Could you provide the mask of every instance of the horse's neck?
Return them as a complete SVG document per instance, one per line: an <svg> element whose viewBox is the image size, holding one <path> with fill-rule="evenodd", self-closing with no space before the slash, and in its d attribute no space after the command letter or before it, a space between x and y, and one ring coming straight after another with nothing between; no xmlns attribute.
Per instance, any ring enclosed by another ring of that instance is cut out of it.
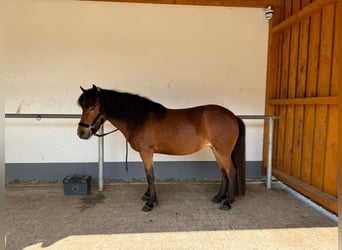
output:
<svg viewBox="0 0 342 250"><path fill-rule="evenodd" d="M111 118L109 118L108 121L121 131L127 140L129 138L129 134L127 124L126 122Z"/></svg>

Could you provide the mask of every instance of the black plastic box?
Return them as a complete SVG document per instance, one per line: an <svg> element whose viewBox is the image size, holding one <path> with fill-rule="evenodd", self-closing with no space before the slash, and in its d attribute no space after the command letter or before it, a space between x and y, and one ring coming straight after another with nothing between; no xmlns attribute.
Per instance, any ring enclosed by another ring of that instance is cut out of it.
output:
<svg viewBox="0 0 342 250"><path fill-rule="evenodd" d="M86 195L90 193L91 181L91 176L85 175L69 175L64 178L63 182L64 186L64 194L67 195Z"/></svg>

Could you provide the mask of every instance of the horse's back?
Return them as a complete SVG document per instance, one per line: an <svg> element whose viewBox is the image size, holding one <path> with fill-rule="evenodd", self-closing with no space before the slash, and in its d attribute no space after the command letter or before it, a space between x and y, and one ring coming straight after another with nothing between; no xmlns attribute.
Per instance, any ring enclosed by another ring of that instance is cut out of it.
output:
<svg viewBox="0 0 342 250"><path fill-rule="evenodd" d="M212 105L195 106L197 107L182 109L168 109L166 113L165 119L163 121L163 126L174 127L177 129L183 128L184 129L193 127L192 128L202 135L202 136L207 133L221 132L225 130L233 131L238 130L238 124L237 117L231 111L224 107L218 105L210 104Z"/></svg>
<svg viewBox="0 0 342 250"><path fill-rule="evenodd" d="M150 120L145 126L149 131L153 130L153 137L155 152L170 154L189 154L197 151L206 146L213 146L223 144L227 145L235 142L239 133L238 129L238 125L236 117L232 112L225 108L217 105L205 105L191 108L181 109L168 109L163 118L161 119Z"/></svg>
<svg viewBox="0 0 342 250"><path fill-rule="evenodd" d="M171 114L175 116L180 116L184 115L189 116L192 118L196 118L208 116L208 118L213 119L215 120L219 118L224 119L230 119L235 120L236 117L233 112L226 108L222 106L213 104L209 104L209 105L196 106L191 108L179 109L168 109L167 112L169 115Z"/></svg>

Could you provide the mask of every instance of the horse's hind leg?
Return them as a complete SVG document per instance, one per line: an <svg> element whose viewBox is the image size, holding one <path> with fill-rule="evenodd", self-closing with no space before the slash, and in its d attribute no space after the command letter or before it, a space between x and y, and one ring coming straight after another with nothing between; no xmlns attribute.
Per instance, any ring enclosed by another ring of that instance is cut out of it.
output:
<svg viewBox="0 0 342 250"><path fill-rule="evenodd" d="M214 149L213 149L216 159L221 169L222 175L222 180L220 189L218 195L217 195L211 200L214 202L220 203L223 199L227 198L225 202L221 205L220 209L227 210L231 209L231 203L235 202L234 201L234 193L235 187L234 189L236 171L232 160L230 154L222 154L216 150Z"/></svg>
<svg viewBox="0 0 342 250"><path fill-rule="evenodd" d="M231 159L227 165L228 167L225 168L226 171L228 176L228 180L229 184L228 183L227 197L226 201L221 205L220 209L224 210L228 210L231 209L231 205L234 201L235 182L236 172L236 171L233 163Z"/></svg>
<svg viewBox="0 0 342 250"><path fill-rule="evenodd" d="M141 157L143 161L147 179L148 187L147 191L145 193L142 198L142 199L146 201L146 202L142 210L145 212L151 211L153 208L153 204L154 202L158 202L155 190L155 182L153 167L153 153L151 152L140 152Z"/></svg>

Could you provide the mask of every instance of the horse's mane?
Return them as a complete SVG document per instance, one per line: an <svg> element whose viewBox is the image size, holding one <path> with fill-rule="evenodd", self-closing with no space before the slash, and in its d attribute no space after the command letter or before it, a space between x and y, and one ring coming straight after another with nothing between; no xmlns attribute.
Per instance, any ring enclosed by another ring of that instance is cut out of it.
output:
<svg viewBox="0 0 342 250"><path fill-rule="evenodd" d="M95 104L97 97L100 103L101 111L109 118L117 119L126 122L130 128L135 128L142 125L152 112L157 118L162 118L166 111L166 108L162 105L158 103L154 102L147 98L138 95L127 93L120 92L112 90L98 89L97 90L93 88L84 92L80 97L78 103L83 107L88 103L88 107Z"/></svg>

